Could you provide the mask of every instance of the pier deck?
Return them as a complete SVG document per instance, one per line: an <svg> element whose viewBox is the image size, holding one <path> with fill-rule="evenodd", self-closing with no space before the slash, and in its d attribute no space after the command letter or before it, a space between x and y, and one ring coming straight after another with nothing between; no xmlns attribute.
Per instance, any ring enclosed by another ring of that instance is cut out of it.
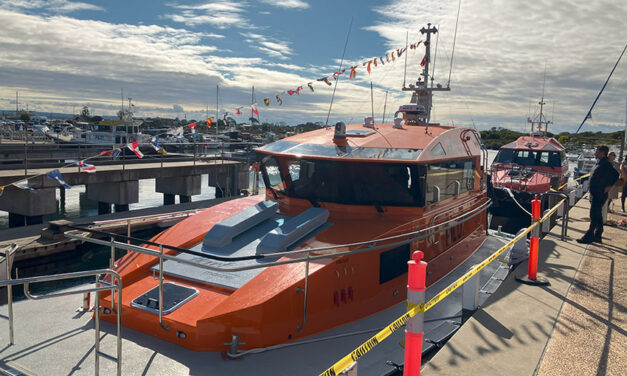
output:
<svg viewBox="0 0 627 376"><path fill-rule="evenodd" d="M550 286L532 286L521 284L515 280L515 276L527 274L527 262L520 264L501 286L423 368L421 375L614 375L623 374L627 359L627 335L624 324L627 320L626 268L627 258L627 228L604 226L603 244L581 245L574 240L583 235L589 224L589 203L585 195L571 211L567 241L559 241L560 226L556 226L540 243L538 272L550 281ZM627 218L624 214L608 214L611 221Z"/></svg>

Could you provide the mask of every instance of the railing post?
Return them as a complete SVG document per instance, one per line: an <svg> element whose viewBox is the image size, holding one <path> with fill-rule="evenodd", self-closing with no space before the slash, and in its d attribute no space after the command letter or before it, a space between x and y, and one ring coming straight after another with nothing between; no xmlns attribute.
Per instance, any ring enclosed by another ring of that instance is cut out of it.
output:
<svg viewBox="0 0 627 376"><path fill-rule="evenodd" d="M528 266L528 271L527 275L516 277L519 282L535 285L547 285L550 283L546 279L537 275L537 270L539 247L540 233L541 222L539 224L541 208L541 204L536 195L532 203L532 219L535 225L531 232Z"/></svg>
<svg viewBox="0 0 627 376"><path fill-rule="evenodd" d="M416 376L420 375L423 335L424 337L424 312L420 312L410 319L405 330L405 344L404 365L403 376ZM423 261L424 255L422 251L415 251L412 256L412 260L408 261L408 290L407 294L408 310L417 305L424 305L425 301L426 281L426 271L427 263Z"/></svg>
<svg viewBox="0 0 627 376"><path fill-rule="evenodd" d="M7 285L7 304L9 324L9 334L10 344L14 346L14 338L13 315L13 302L12 285ZM5 250L5 256L6 272L7 280L12 280L11 273L11 246Z"/></svg>
<svg viewBox="0 0 627 376"><path fill-rule="evenodd" d="M99 302L100 298L100 294L99 290L96 290L95 295L94 311L95 313L94 323L95 327L95 344L94 351L95 363L95 367L94 374L97 376L99 375L99 369L100 347L100 340L99 336L100 332L100 307ZM100 276L96 275L96 287L100 286L99 285L99 277Z"/></svg>
<svg viewBox="0 0 627 376"><path fill-rule="evenodd" d="M479 272L471 277L468 281L463 284L462 289L462 312L472 312L476 310L479 306L480 289L480 285ZM470 268L471 270L475 268L474 266Z"/></svg>

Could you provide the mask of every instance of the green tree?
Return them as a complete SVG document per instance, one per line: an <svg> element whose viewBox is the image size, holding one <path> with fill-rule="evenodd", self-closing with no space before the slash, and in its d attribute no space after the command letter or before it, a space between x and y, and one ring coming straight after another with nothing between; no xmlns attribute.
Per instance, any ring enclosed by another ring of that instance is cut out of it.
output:
<svg viewBox="0 0 627 376"><path fill-rule="evenodd" d="M24 111L23 110L20 114L20 120L26 122L30 121L30 114L28 112Z"/></svg>

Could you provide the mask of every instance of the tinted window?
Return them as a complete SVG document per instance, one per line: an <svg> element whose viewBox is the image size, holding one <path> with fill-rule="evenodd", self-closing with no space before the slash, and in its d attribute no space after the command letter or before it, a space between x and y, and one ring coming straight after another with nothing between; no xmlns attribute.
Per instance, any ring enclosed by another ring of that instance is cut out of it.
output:
<svg viewBox="0 0 627 376"><path fill-rule="evenodd" d="M470 159L458 159L460 160L445 161L427 164L426 181L426 205L447 199L474 189L474 160Z"/></svg>
<svg viewBox="0 0 627 376"><path fill-rule="evenodd" d="M286 188L269 178L275 187L291 197L302 198L318 202L329 202L358 205L424 206L424 166L415 164L377 163L362 163L307 159L297 159L281 158L279 169ZM276 162L276 158L267 158L263 165L268 175L276 168L275 164L266 162Z"/></svg>
<svg viewBox="0 0 627 376"><path fill-rule="evenodd" d="M506 163L513 163L525 166L544 166L557 167L561 166L564 159L561 156L560 152L554 151L514 150L516 149L501 149L493 162Z"/></svg>

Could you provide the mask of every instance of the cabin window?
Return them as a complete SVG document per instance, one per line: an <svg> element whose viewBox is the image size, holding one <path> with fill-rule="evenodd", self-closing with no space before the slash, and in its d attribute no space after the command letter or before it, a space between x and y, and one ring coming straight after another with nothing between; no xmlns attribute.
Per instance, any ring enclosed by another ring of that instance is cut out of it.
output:
<svg viewBox="0 0 627 376"><path fill-rule="evenodd" d="M432 148L431 152L433 156L443 156L446 154L441 144L442 143L438 143Z"/></svg>
<svg viewBox="0 0 627 376"><path fill-rule="evenodd" d="M411 252L409 244L408 244L380 253L380 277L379 283L382 284L408 272L408 267L407 263L410 259Z"/></svg>
<svg viewBox="0 0 627 376"><path fill-rule="evenodd" d="M426 174L426 204L430 204L450 198L474 189L474 179L475 163L474 159L458 159L454 160L442 161L428 164Z"/></svg>
<svg viewBox="0 0 627 376"><path fill-rule="evenodd" d="M509 149L501 149L493 162L502 163L512 163L524 166L538 166L561 167L565 159L563 152L553 151L521 150Z"/></svg>
<svg viewBox="0 0 627 376"><path fill-rule="evenodd" d="M280 158L280 164L275 157L265 157L263 161L263 166L269 182L273 187L277 187L281 181L282 175L285 188L284 193L291 197L301 198L316 202L331 202L352 205L411 206L424 206L424 165L412 164L353 162L346 162L334 160L300 159Z"/></svg>

